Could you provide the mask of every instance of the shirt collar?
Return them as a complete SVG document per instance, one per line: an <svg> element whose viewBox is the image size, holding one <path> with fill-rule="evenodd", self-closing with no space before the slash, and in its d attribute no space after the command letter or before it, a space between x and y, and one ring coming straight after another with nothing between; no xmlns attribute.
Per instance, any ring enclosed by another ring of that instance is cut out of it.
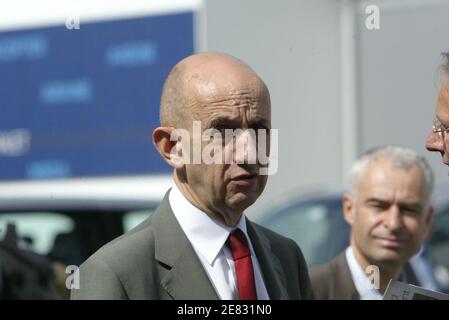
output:
<svg viewBox="0 0 449 320"><path fill-rule="evenodd" d="M211 266L223 247L230 233L237 228L241 229L249 241L247 231L245 215L242 214L239 221L235 227L229 227L211 218L204 212L199 209L189 202L175 184L171 190L169 196L169 202L174 214L187 237L197 252L203 256Z"/></svg>
<svg viewBox="0 0 449 320"><path fill-rule="evenodd" d="M382 294L377 289L373 288L373 285L368 278L366 274L360 265L357 261L354 254L353 249L350 245L345 251L347 261L351 274L353 281L361 300L382 300Z"/></svg>

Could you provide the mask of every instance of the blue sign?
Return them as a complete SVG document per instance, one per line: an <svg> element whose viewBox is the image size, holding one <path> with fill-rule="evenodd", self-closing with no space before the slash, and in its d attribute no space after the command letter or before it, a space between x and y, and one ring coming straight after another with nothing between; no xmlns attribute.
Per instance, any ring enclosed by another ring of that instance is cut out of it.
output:
<svg viewBox="0 0 449 320"><path fill-rule="evenodd" d="M159 103L163 81L174 64L194 52L193 12L93 23L81 23L80 29L71 29L61 26L0 33L0 180L46 179L80 177L133 175L169 172L169 168L154 149L151 139L152 129L159 125Z"/></svg>

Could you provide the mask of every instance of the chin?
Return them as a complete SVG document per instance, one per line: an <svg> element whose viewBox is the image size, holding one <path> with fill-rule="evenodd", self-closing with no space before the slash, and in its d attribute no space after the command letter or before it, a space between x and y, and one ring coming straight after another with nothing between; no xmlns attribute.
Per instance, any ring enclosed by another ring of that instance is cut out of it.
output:
<svg viewBox="0 0 449 320"><path fill-rule="evenodd" d="M252 195L248 195L243 193L237 193L232 196L228 201L228 206L233 209L243 211L253 204L257 199L258 198Z"/></svg>
<svg viewBox="0 0 449 320"><path fill-rule="evenodd" d="M388 265L397 265L405 263L408 259L398 252L392 251L388 252L384 252L376 257L377 258L376 260L383 264Z"/></svg>

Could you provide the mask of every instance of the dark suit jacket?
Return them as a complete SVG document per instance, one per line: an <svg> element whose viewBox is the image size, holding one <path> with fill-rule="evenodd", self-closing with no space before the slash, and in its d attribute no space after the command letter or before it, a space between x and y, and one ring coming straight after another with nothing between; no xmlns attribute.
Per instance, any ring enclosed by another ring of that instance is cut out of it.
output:
<svg viewBox="0 0 449 320"><path fill-rule="evenodd" d="M328 263L318 266L312 267L310 270L310 277L316 300L359 300L360 298L356 288L354 284L344 250L344 252ZM413 272L409 264L405 264L404 273L407 282L415 285L419 285Z"/></svg>
<svg viewBox="0 0 449 320"><path fill-rule="evenodd" d="M180 226L170 207L167 193L160 206L152 216L132 230L101 248L80 266L80 289L73 289L71 295L71 299L219 299L194 250ZM247 220L247 229L261 268L262 274L270 299L313 299L313 294L305 261L299 248L295 242Z"/></svg>
<svg viewBox="0 0 449 320"><path fill-rule="evenodd" d="M342 252L337 258L326 264L310 268L310 277L314 293L317 300L359 300L359 295L353 282L349 267L346 259L345 252Z"/></svg>

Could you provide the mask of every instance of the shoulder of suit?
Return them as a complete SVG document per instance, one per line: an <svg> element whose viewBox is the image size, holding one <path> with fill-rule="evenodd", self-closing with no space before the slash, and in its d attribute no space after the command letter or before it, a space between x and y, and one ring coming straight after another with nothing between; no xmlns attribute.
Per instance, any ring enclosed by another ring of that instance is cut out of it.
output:
<svg viewBox="0 0 449 320"><path fill-rule="evenodd" d="M330 262L314 266L312 266L309 270L310 277L312 282L320 282L329 283L329 279L332 277L333 273L332 268L333 270L333 265L334 261L330 261Z"/></svg>
<svg viewBox="0 0 449 320"><path fill-rule="evenodd" d="M309 274L312 286L317 300L325 300L329 299L332 289L336 284L340 266L342 257L341 254L329 262L320 265L314 266L309 269Z"/></svg>
<svg viewBox="0 0 449 320"><path fill-rule="evenodd" d="M293 240L278 233L262 226L256 223L251 221L250 223L254 229L258 232L262 234L269 240L271 245L287 245L290 247L298 247L297 243Z"/></svg>

